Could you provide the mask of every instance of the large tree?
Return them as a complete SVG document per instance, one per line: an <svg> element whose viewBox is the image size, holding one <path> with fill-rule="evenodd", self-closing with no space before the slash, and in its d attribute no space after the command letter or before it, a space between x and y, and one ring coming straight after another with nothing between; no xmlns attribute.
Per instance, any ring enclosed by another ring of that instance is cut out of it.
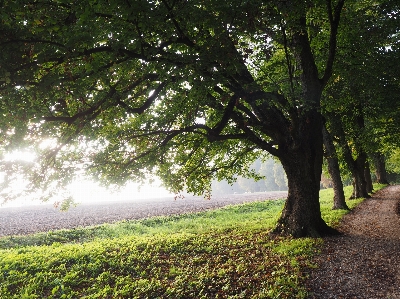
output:
<svg viewBox="0 0 400 299"><path fill-rule="evenodd" d="M73 4L69 1L57 0L31 1L5 2L1 10L0 39L1 52L0 63L1 130L5 137L2 147L7 151L22 146L36 152L39 158L25 170L31 173L31 181L38 187L59 189L56 183L67 184L76 173L85 172L104 182L122 184L128 180L140 180L150 174L157 174L172 191L186 189L190 192L201 193L208 189L212 178L232 178L234 174L244 174L247 165L266 151L280 159L288 179L288 197L275 232L300 236L316 236L332 231L320 217L319 192L323 152L322 145L321 94L332 73L341 11L345 1L212 1L171 0L151 1L80 1ZM3 171L16 172L15 165L3 165Z"/></svg>

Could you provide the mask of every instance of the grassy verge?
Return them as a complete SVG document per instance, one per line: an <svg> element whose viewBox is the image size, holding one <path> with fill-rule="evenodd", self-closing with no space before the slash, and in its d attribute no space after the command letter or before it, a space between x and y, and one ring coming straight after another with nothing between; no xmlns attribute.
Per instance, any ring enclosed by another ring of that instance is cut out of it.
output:
<svg viewBox="0 0 400 299"><path fill-rule="evenodd" d="M28 236L0 238L0 298L204 298L306 298L303 275L305 268L312 267L311 258L318 250L321 239L309 239L271 238L267 233L275 224L283 205L283 199L232 206L207 212L167 217L157 217L144 220L36 234ZM331 225L338 223L345 211L331 211L332 195L330 190L322 190L321 195L321 207L324 219ZM353 207L362 200L352 200L347 203Z"/></svg>

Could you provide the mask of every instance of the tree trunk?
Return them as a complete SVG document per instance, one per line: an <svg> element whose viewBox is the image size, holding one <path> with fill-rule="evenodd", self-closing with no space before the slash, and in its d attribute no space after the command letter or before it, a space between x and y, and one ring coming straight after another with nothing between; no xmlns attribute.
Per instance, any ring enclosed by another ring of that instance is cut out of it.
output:
<svg viewBox="0 0 400 299"><path fill-rule="evenodd" d="M385 162L385 158L383 154L379 153L374 153L373 155L373 159L375 168L376 179L377 178L376 182L380 184L389 184L389 182L387 178L387 174Z"/></svg>
<svg viewBox="0 0 400 299"><path fill-rule="evenodd" d="M310 159L305 153L298 152L292 153L291 158L294 159L290 163L288 158L282 161L288 178L288 196L280 218L274 232L295 237L304 237L306 236L317 237L333 233L333 231L324 221L321 216L319 198L319 179L316 178L317 174L314 168L316 161L310 164Z"/></svg>
<svg viewBox="0 0 400 299"><path fill-rule="evenodd" d="M364 172L364 176L366 183L366 188L368 193L372 193L373 191L373 186L372 181L370 168L369 163L367 160L365 163Z"/></svg>
<svg viewBox="0 0 400 299"><path fill-rule="evenodd" d="M358 155L355 161L355 172L357 172L354 177L355 178L353 187L353 193L351 198L366 198L370 197L369 194L367 177L371 174L366 175L367 161L367 153L363 150L363 146L359 139L360 138L355 138L354 142ZM363 109L361 102L358 102L356 108L357 113L356 114L356 120L359 130L362 131L365 127L365 122L364 118Z"/></svg>
<svg viewBox="0 0 400 299"><path fill-rule="evenodd" d="M325 150L325 156L327 160L328 164L328 170L332 180L333 186L334 195L333 202L333 209L344 209L348 210L349 209L346 203L344 194L343 185L340 174L339 164L337 156L335 147L331 135L323 124L323 138Z"/></svg>
<svg viewBox="0 0 400 299"><path fill-rule="evenodd" d="M329 227L321 217L319 198L320 181L322 170L322 164L323 154L321 118L317 111L313 113L307 113L311 116L305 118L307 123L302 129L302 138L293 143L279 144L279 150L282 154L280 159L286 173L288 181L288 197L281 215L276 227L273 232L283 235L290 235L294 237L304 237L306 236L317 237L329 234L337 233L337 231Z"/></svg>
<svg viewBox="0 0 400 299"><path fill-rule="evenodd" d="M286 173L288 181L288 197L274 232L282 235L290 235L294 237L304 237L308 236L316 237L338 232L334 229L329 227L321 217L319 198L320 182L322 170L323 154L322 121L321 110L321 98L323 89L331 76L336 48L336 36L341 10L345 1L339 0L335 7L335 16L331 15L330 23L331 27L331 36L329 44L329 57L322 79L319 78L318 70L307 32L307 21L306 14L302 14L290 21L287 28L294 29L290 41L286 44L286 37L284 33L285 51L288 55L287 47L289 43L293 51L301 87L301 94L299 98L293 83L297 81L289 70L289 78L291 81L292 95L300 102L290 109L290 122L285 122L288 126L279 130L282 134L278 134L276 151ZM292 68L288 57L288 70Z"/></svg>
<svg viewBox="0 0 400 299"><path fill-rule="evenodd" d="M352 152L346 139L346 135L343 129L341 122L336 119L334 115L330 115L330 121L334 123L336 132L339 138L340 144L343 150L343 157L352 175L353 181L353 192L349 199L359 198L361 197L368 198L369 196L366 187L365 177L364 172L365 164L367 157L365 153L361 150L355 161L353 157Z"/></svg>
<svg viewBox="0 0 400 299"><path fill-rule="evenodd" d="M353 165L351 170L353 178L353 192L350 198L352 199L359 198L368 198L370 197L367 190L367 183L365 179L364 168L365 168L366 158L366 154L363 152L357 156L356 160L352 163Z"/></svg>

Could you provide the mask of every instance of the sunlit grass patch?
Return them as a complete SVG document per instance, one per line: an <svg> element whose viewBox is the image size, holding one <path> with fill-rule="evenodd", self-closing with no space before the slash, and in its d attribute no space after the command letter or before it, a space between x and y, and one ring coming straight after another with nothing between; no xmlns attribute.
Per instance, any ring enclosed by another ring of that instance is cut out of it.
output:
<svg viewBox="0 0 400 299"><path fill-rule="evenodd" d="M178 233L170 235L162 234L143 237L129 236L111 240L104 239L78 244L65 244L55 243L51 245L34 246L0 251L0 267L3 275L0 286L4 298L19 298L13 294L25 294L31 296L25 298L272 298L303 298L304 290L302 286L301 267L305 264L302 258L295 265L291 257L274 249L279 242L269 238L267 229L246 231L241 229L198 234L188 233Z"/></svg>
<svg viewBox="0 0 400 299"><path fill-rule="evenodd" d="M244 228L246 230L258 228L271 228L276 222L283 206L284 200L269 200L262 202L255 202L229 206L211 211L183 214L182 215L154 217L142 220L122 221L117 223L100 225L80 228L59 230L40 233L24 236L13 236L0 238L0 248L7 248L20 246L39 245L50 245L55 242L64 243L81 243L99 239L106 239L119 238L131 235L140 236L148 236L156 234L172 234L184 231L188 233L193 233L197 234L212 231L219 231Z"/></svg>
<svg viewBox="0 0 400 299"><path fill-rule="evenodd" d="M333 202L333 189L329 189L321 190L320 193L320 197L321 213L324 220L331 226L337 226L344 215L350 211L342 210L332 210ZM364 198L349 199L352 193L352 186L348 186L344 188L344 191L347 205L351 211L353 209L363 201L364 201ZM374 184L374 190L377 191L385 187L387 185L378 184Z"/></svg>
<svg viewBox="0 0 400 299"><path fill-rule="evenodd" d="M204 298L306 298L306 291L303 285L305 270L313 266L311 260L322 244L322 239L310 239L272 238L268 233L275 225L285 200L271 200L227 207L211 211L166 217L159 217L77 229L56 231L25 236L0 238L0 272L0 298ZM335 224L345 212L332 211L332 196L327 189L320 192L323 218L331 224ZM348 201L355 204L360 201Z"/></svg>

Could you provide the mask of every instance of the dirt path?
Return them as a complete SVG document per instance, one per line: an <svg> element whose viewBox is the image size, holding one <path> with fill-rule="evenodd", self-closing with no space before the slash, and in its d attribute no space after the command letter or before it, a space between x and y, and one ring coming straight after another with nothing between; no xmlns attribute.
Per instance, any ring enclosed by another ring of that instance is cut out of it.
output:
<svg viewBox="0 0 400 299"><path fill-rule="evenodd" d="M319 268L312 271L308 284L310 294L309 298L320 298L327 299L336 298L357 299L400 298L400 218L398 214L400 199L400 186L390 186L379 191L371 198L366 200L352 212L345 216L339 229L344 235L326 238L322 252L316 259Z"/></svg>

